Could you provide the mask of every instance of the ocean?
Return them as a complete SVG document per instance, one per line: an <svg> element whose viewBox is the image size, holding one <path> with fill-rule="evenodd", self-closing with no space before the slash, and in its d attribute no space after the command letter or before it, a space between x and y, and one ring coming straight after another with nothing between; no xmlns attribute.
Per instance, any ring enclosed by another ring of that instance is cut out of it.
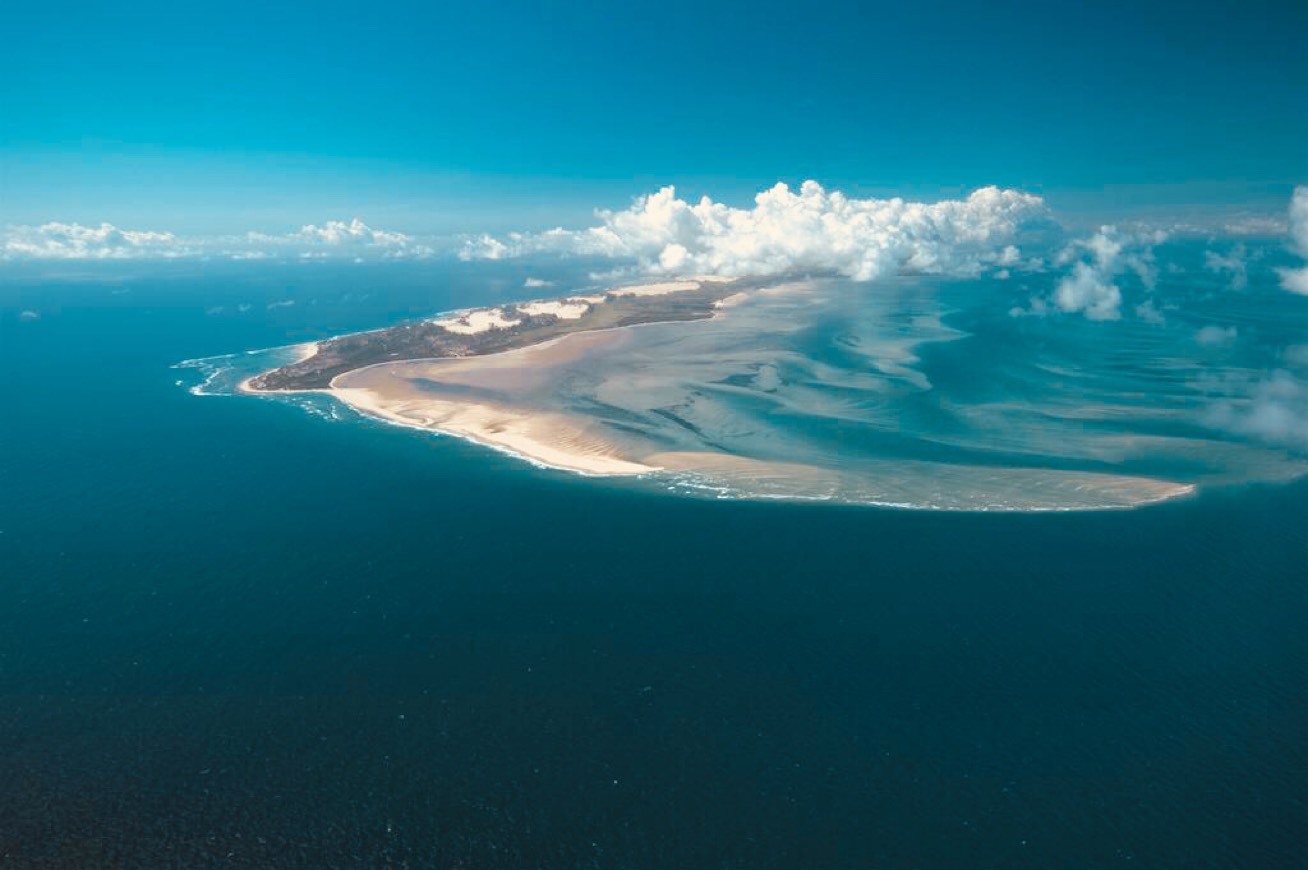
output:
<svg viewBox="0 0 1308 870"><path fill-rule="evenodd" d="M45 275L11 263L0 286L0 808L0 865L18 867L312 866L571 867L1294 867L1308 862L1308 481L1231 484L1140 510L1035 514L957 513L691 497L542 469L475 446L284 401L192 395L198 372L173 367L182 360L278 346L521 295L522 265L113 265Z"/></svg>

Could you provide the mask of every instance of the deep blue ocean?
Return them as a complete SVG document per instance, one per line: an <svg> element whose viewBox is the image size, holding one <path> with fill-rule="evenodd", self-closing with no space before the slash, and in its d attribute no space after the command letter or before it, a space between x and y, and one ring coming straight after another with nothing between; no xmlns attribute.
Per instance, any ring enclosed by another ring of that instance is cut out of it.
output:
<svg viewBox="0 0 1308 870"><path fill-rule="evenodd" d="M465 443L356 420L328 422L283 401L190 395L179 360L323 337L521 293L513 266L229 266L104 267L43 278L9 265L0 288L0 867L1205 867L1292 868L1308 861L1308 482L1218 490L1144 510L1090 514L984 515L689 499L541 470Z"/></svg>

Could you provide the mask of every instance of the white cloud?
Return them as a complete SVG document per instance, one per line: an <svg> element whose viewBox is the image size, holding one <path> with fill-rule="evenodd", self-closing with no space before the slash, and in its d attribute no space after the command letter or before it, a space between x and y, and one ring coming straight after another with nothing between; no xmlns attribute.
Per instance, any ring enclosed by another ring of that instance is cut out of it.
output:
<svg viewBox="0 0 1308 870"><path fill-rule="evenodd" d="M1230 289L1243 290L1248 284L1248 268L1245 245L1238 244L1226 255L1210 250L1205 252L1205 269L1219 275L1230 274Z"/></svg>
<svg viewBox="0 0 1308 870"><path fill-rule="evenodd" d="M525 279L523 287L528 288L544 288L553 286L555 282L533 277L529 277Z"/></svg>
<svg viewBox="0 0 1308 870"><path fill-rule="evenodd" d="M1071 266L1071 272L1058 282L1052 296L1053 306L1064 313L1079 313L1092 320L1119 320L1124 296L1118 280L1128 272L1133 272L1147 290L1152 290L1157 280L1157 270L1151 248L1166 237L1161 231L1123 232L1112 226L1103 226L1090 238L1075 240L1065 247L1055 260L1056 265ZM1149 299L1136 307L1137 314L1153 323L1162 318ZM1028 313L1037 314L1048 312L1049 306L1041 300L1034 300Z"/></svg>
<svg viewBox="0 0 1308 870"><path fill-rule="evenodd" d="M1303 258L1308 259L1308 186L1297 186L1293 193L1289 210L1289 226L1292 250ZM1277 270L1281 276L1283 288L1297 294L1308 295L1308 265L1298 268Z"/></svg>
<svg viewBox="0 0 1308 870"><path fill-rule="evenodd" d="M307 224L294 232L282 235L272 235L255 232L248 233L245 238L255 248L244 252L247 259L252 254L266 256L297 256L303 259L327 259L346 257L361 261L367 257L396 258L418 258L431 256L436 252L430 246L418 243L408 234L372 228L357 217L348 222L338 220L328 221L321 225Z"/></svg>
<svg viewBox="0 0 1308 870"><path fill-rule="evenodd" d="M332 246L351 245L393 247L402 247L408 245L411 241L410 237L402 233L373 229L356 217L348 223L341 221L328 221L323 226L305 225L290 237L313 243L319 243Z"/></svg>
<svg viewBox="0 0 1308 870"><path fill-rule="evenodd" d="M1280 269L1282 287L1290 292L1302 295L1308 295L1308 266L1296 269Z"/></svg>
<svg viewBox="0 0 1308 870"><path fill-rule="evenodd" d="M1308 185L1296 187L1293 193L1289 210L1289 224L1291 239L1294 250L1302 256L1308 259Z"/></svg>
<svg viewBox="0 0 1308 870"><path fill-rule="evenodd" d="M484 236L469 241L461 254L465 259L495 259L545 252L633 259L647 272L672 274L773 275L798 271L836 272L858 280L870 280L902 271L930 274L975 274L989 267L1017 265L1022 255L1013 242L1023 224L1047 214L1040 197L994 187L980 188L965 199L926 204L894 199L855 199L807 180L796 193L782 183L758 194L751 209L734 208L705 198L693 204L677 197L673 186L639 198L626 210L596 212L601 225L582 230L556 229L537 234L511 234L501 239Z"/></svg>
<svg viewBox="0 0 1308 870"><path fill-rule="evenodd" d="M1054 301L1058 308L1065 312L1081 312L1091 320L1119 320L1122 297L1120 289L1112 280L1113 275L1085 262L1077 262L1074 267L1072 274L1059 282L1054 293Z"/></svg>
<svg viewBox="0 0 1308 870"><path fill-rule="evenodd" d="M5 231L2 250L4 259L117 260L129 259L146 260L186 258L217 258L237 260L300 257L306 255L318 258L410 258L431 256L435 250L405 234L372 228L356 218L350 221L329 221L320 226L308 224L293 232L281 235L252 232L239 236L180 237L166 231L121 229L107 222L96 226L55 222L37 226L11 226Z"/></svg>
<svg viewBox="0 0 1308 870"><path fill-rule="evenodd" d="M1196 331L1195 340L1200 346L1217 347L1228 345L1234 342L1238 336L1238 331L1235 326L1221 327L1214 325L1208 325Z"/></svg>
<svg viewBox="0 0 1308 870"><path fill-rule="evenodd" d="M188 255L191 251L171 233L148 230L125 230L108 223L93 227L72 223L51 222L36 227L24 226L10 228L5 239L3 249L5 258L64 259L93 259L170 258Z"/></svg>
<svg viewBox="0 0 1308 870"><path fill-rule="evenodd" d="M1273 443L1301 449L1308 449L1308 383L1295 377L1290 371L1276 370L1255 385L1249 398L1241 400L1227 399L1216 404L1209 412L1207 421L1211 426Z"/></svg>
<svg viewBox="0 0 1308 870"><path fill-rule="evenodd" d="M1161 325L1165 323L1166 319L1162 311L1158 309L1153 299L1147 299L1143 302L1135 307L1135 313L1138 318L1145 322L1155 325Z"/></svg>
<svg viewBox="0 0 1308 870"><path fill-rule="evenodd" d="M31 309L26 309L20 312L19 317L20 321L29 322L40 319L40 314L38 311Z"/></svg>
<svg viewBox="0 0 1308 870"><path fill-rule="evenodd" d="M1243 217L1230 221L1223 225L1221 229L1228 235L1237 236L1260 236L1273 237L1283 235L1287 232L1287 223L1282 217L1256 215Z"/></svg>

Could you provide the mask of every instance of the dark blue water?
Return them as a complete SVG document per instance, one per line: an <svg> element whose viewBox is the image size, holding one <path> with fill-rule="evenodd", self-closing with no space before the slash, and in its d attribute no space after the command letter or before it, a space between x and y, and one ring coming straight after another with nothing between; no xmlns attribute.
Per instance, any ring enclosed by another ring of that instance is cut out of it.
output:
<svg viewBox="0 0 1308 870"><path fill-rule="evenodd" d="M275 401L194 397L175 384L177 360L310 338L509 294L519 276L494 286L457 268L345 272L288 268L203 275L96 274L45 283L11 272L0 303L0 866L296 866L805 867L1302 866L1308 768L1308 485L1228 490L1137 512L1081 515L958 515L689 500L539 471L466 444L360 422L330 423Z"/></svg>

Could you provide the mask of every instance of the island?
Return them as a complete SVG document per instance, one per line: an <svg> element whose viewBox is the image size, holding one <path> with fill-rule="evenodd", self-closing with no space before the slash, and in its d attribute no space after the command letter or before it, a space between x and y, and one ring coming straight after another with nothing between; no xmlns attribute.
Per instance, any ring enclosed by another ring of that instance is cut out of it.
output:
<svg viewBox="0 0 1308 870"><path fill-rule="evenodd" d="M446 313L419 321L302 344L296 356L239 382L237 392L289 398L289 394L321 393L373 420L467 440L542 467L590 476L642 478L652 487L705 497L797 500L947 510L1079 510L1133 507L1188 495L1195 484L1113 468L1093 458L1077 467L1061 457L1047 463L1002 446L998 458L986 452L996 437L991 429L976 429L982 445L957 440L960 429L914 430L923 406L941 402L929 379L905 363L925 341L953 341L955 334L927 318L862 323L830 317L840 328L816 343L803 326L838 311L853 290L812 278L780 279L696 277L633 285Z"/></svg>

